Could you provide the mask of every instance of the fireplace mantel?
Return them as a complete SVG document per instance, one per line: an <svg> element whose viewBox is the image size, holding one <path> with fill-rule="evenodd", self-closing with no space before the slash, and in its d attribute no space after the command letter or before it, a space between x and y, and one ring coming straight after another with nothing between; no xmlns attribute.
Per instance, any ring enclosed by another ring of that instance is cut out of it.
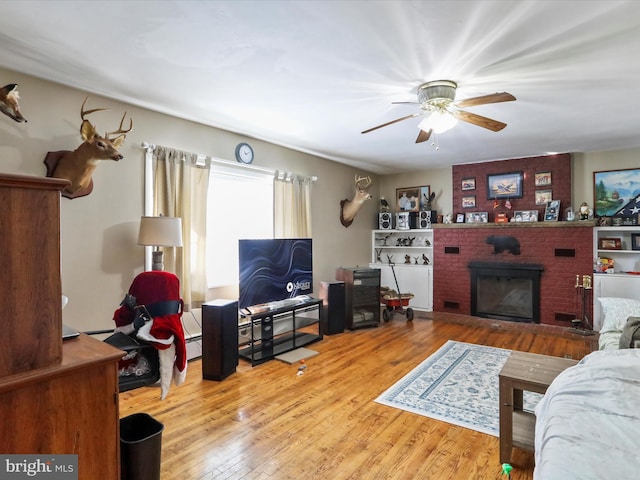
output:
<svg viewBox="0 0 640 480"><path fill-rule="evenodd" d="M592 228L596 226L596 222L593 220L586 220L582 221L559 221L553 222L549 221L529 222L490 223L475 223L471 224L465 223L452 223L448 224L442 223L431 225L435 229L467 229L490 228L500 229L511 228L586 228L584 227Z"/></svg>

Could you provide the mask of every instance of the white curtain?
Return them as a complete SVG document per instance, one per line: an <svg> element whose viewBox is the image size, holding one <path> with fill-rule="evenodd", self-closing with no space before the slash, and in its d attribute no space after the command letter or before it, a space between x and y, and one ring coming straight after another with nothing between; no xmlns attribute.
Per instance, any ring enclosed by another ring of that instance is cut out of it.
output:
<svg viewBox="0 0 640 480"><path fill-rule="evenodd" d="M311 219L311 187L313 179L281 172L277 172L274 181L274 238L311 238L312 234Z"/></svg>
<svg viewBox="0 0 640 480"><path fill-rule="evenodd" d="M209 180L210 159L192 153L156 146L153 153L154 171L154 201L153 216L163 215L182 218L183 238L183 247L164 248L164 258L165 270L175 273L180 279L182 296L186 310L199 307L206 299L207 288L206 275L206 229L207 195Z"/></svg>

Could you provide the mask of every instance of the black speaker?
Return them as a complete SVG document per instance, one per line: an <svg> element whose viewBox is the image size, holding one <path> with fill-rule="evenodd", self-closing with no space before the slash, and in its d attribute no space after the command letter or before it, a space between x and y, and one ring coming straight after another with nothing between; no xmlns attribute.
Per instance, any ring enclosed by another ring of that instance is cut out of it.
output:
<svg viewBox="0 0 640 480"><path fill-rule="evenodd" d="M437 211L431 210L429 211L422 211L418 212L417 224L415 228L422 229L427 229L431 228L431 224L437 223Z"/></svg>
<svg viewBox="0 0 640 480"><path fill-rule="evenodd" d="M346 325L345 283L342 281L336 281L334 282L320 282L320 287L319 298L323 300L323 304L321 324L323 334L331 335L344 332Z"/></svg>
<svg viewBox="0 0 640 480"><path fill-rule="evenodd" d="M202 305L202 375L203 379L220 381L236 371L238 363L238 302L229 300L215 300Z"/></svg>
<svg viewBox="0 0 640 480"><path fill-rule="evenodd" d="M392 219L393 217L391 213L387 212L382 212L384 213L379 213L379 229L384 230L389 230L393 229L393 223Z"/></svg>

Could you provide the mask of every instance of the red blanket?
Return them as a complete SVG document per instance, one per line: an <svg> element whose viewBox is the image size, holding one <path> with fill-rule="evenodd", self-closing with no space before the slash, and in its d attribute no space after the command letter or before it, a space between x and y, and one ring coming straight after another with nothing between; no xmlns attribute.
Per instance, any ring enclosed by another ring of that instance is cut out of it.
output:
<svg viewBox="0 0 640 480"><path fill-rule="evenodd" d="M180 294L180 286L178 277L172 273L163 271L150 271L139 274L132 283L128 293L136 298L136 305L148 305L169 300L177 300L183 303ZM178 313L154 317L149 333L151 337L143 338L159 350L166 350L173 344L176 350L175 367L178 373L185 373L187 361L185 338L181 320L182 312L182 306ZM117 327L123 327L133 323L136 312L127 306L123 305L114 312L114 320Z"/></svg>

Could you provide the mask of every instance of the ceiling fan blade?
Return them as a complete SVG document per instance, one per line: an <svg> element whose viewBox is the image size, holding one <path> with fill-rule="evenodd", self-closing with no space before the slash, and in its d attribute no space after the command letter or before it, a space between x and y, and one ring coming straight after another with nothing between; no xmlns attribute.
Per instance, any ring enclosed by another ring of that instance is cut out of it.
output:
<svg viewBox="0 0 640 480"><path fill-rule="evenodd" d="M467 107L488 104L504 102L515 101L516 99L514 96L506 92L492 94L466 99L454 103L458 107Z"/></svg>
<svg viewBox="0 0 640 480"><path fill-rule="evenodd" d="M368 133L377 129L396 123L410 118L414 118L418 116L422 115L422 113L414 113L391 121L377 126L373 127L361 132L363 134Z"/></svg>
<svg viewBox="0 0 640 480"><path fill-rule="evenodd" d="M420 130L420 132L415 142L416 143L421 143L427 141L430 137L432 131L430 128L429 131Z"/></svg>
<svg viewBox="0 0 640 480"><path fill-rule="evenodd" d="M393 104L397 104L414 105L422 105L418 102L412 102L404 101L402 102L399 101L395 102L390 102Z"/></svg>
<svg viewBox="0 0 640 480"><path fill-rule="evenodd" d="M460 120L485 128L491 130L495 132L499 131L506 127L506 124L502 122L475 114L469 112L458 110L456 110L450 113Z"/></svg>

